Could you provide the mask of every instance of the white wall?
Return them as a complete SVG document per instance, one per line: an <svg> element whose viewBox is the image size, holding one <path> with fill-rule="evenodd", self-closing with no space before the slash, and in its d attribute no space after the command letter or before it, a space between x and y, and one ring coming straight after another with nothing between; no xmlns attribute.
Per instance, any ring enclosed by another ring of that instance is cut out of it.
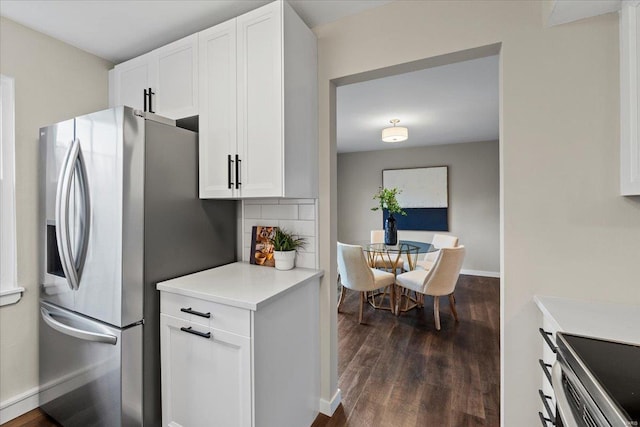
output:
<svg viewBox="0 0 640 427"><path fill-rule="evenodd" d="M618 14L609 14L550 28L542 26L542 1L477 1L458 2L398 1L314 29L319 39L320 188L319 211L320 265L327 273L323 281L321 313L323 324L331 327L322 332L323 397L331 396L337 385L336 317L330 303L335 282L337 226L335 128L335 89L332 80L386 67L500 42L501 101L500 140L503 235L503 322L504 404L502 413L505 426L537 426L540 337L536 329L540 317L531 298L538 294L640 304L640 199L619 197L619 91Z"/></svg>
<svg viewBox="0 0 640 427"><path fill-rule="evenodd" d="M436 166L448 166L449 214L449 232L411 231L399 230L399 237L403 239L430 242L435 233L456 235L467 249L463 268L466 273L472 272L497 276L500 268L499 247L499 154L497 141L491 141L410 148L339 154L337 159L338 205L338 240L344 242L368 241L370 230L382 228L382 212L371 210L376 204L372 197L382 184L382 170Z"/></svg>
<svg viewBox="0 0 640 427"><path fill-rule="evenodd" d="M0 24L0 73L10 76L15 78L15 92L17 242L18 284L26 289L22 300L14 305L0 307L0 408L17 398L31 396L37 390L38 382L38 261L37 218L39 206L38 193L38 140L40 127L82 114L107 107L107 71L112 65L106 61L1 17Z"/></svg>

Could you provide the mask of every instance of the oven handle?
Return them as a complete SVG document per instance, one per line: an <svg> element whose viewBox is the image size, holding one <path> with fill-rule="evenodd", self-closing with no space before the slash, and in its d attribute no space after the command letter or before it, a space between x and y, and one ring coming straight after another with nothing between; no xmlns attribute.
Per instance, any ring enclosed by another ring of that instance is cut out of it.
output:
<svg viewBox="0 0 640 427"><path fill-rule="evenodd" d="M556 405L557 409L556 418L562 419L562 425L566 427L579 427L577 420L575 418L567 397L565 389L562 383L562 369L559 361L556 361L553 366L552 371L552 384L556 400Z"/></svg>

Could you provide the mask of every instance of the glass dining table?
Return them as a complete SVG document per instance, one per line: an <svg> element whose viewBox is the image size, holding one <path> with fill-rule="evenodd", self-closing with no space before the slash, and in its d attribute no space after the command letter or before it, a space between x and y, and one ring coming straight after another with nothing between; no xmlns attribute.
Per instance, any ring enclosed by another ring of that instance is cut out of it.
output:
<svg viewBox="0 0 640 427"><path fill-rule="evenodd" d="M396 245L390 245L383 243L362 243L361 245L366 255L368 263L372 267L383 268L397 275L397 269L403 269L406 262L409 271L415 269L416 263L420 254L424 254L436 251L436 249L432 244L423 242L406 240L399 240ZM402 257L406 254L406 260Z"/></svg>
<svg viewBox="0 0 640 427"><path fill-rule="evenodd" d="M390 245L383 243L358 243L362 247L368 263L371 268L382 268L397 275L398 270L402 270L408 267L408 270L414 270L420 254L424 254L438 250L432 244L423 242L407 240L399 240L396 245ZM398 303L396 293L396 285L393 284L388 294L386 289L377 291L371 294L367 299L372 306L377 309L389 309L393 314L398 314ZM388 305L385 306L384 301L388 297Z"/></svg>

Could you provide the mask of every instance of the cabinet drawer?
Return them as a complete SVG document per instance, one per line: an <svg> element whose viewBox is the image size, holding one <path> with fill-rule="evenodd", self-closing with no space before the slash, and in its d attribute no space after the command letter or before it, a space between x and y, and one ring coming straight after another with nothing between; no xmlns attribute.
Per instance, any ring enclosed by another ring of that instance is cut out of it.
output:
<svg viewBox="0 0 640 427"><path fill-rule="evenodd" d="M165 314L197 324L229 332L248 337L250 336L250 311L245 309L230 306L196 298L179 295L166 292L161 292L161 313Z"/></svg>

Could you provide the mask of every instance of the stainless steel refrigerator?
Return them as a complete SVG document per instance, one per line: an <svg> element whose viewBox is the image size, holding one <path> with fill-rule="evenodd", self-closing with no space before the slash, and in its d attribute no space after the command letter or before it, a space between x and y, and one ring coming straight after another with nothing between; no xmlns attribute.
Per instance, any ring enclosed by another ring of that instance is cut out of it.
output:
<svg viewBox="0 0 640 427"><path fill-rule="evenodd" d="M198 200L197 133L174 126L175 122L125 107L117 107L68 120L40 130L42 188L41 201L41 295L39 340L41 408L64 426L161 426L159 323L159 295L154 286L158 281L233 262L236 258L236 202Z"/></svg>

